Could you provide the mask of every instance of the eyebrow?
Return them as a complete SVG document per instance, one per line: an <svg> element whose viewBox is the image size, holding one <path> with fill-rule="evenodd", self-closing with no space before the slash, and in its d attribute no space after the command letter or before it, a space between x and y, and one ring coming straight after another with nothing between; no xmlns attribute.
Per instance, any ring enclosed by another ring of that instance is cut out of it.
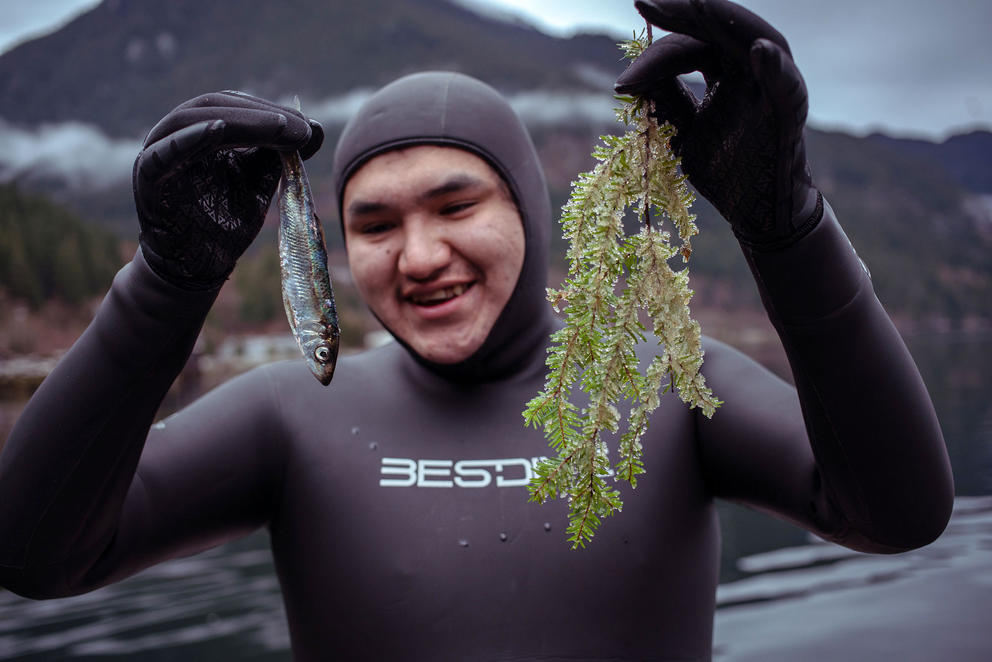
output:
<svg viewBox="0 0 992 662"><path fill-rule="evenodd" d="M347 209L350 216L359 216L373 214L388 209L386 204L379 202L357 200L351 202Z"/></svg>
<svg viewBox="0 0 992 662"><path fill-rule="evenodd" d="M426 201L471 188L483 185L484 180L466 173L459 173L453 175L438 185L424 192L418 196L418 201ZM389 209L389 205L384 202L358 199L350 203L347 210L351 216L358 216L377 213Z"/></svg>
<svg viewBox="0 0 992 662"><path fill-rule="evenodd" d="M439 185L427 191L420 196L420 200L427 200L481 185L484 183L481 179L465 173L460 173L454 175Z"/></svg>

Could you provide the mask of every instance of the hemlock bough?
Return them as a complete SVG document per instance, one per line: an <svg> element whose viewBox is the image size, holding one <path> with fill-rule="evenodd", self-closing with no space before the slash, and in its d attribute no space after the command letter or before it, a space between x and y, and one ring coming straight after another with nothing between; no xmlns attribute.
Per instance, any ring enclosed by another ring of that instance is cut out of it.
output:
<svg viewBox="0 0 992 662"><path fill-rule="evenodd" d="M610 474L636 488L638 474L644 473L641 439L648 427L649 415L660 404L660 391L674 388L684 402L711 417L719 404L699 371L703 359L699 324L690 317L687 262L691 253L690 238L698 232L689 208L694 199L669 145L674 129L651 118L647 99L618 95L617 119L631 128L622 136L603 136L592 154L598 162L592 171L579 175L561 217L564 237L569 241L567 277L561 289L548 288L548 298L557 312L565 306L565 326L552 335L545 388L527 404L523 415L528 426L542 426L556 456L539 462L529 486L531 500L543 503L557 495L570 501L568 541L583 548L604 518L623 507L619 491L607 482ZM640 312L646 311L660 351L641 374L635 348L646 339ZM619 432L621 400L630 406L626 429L617 442L618 462L612 467L603 434ZM649 43L644 36L619 44L628 58L634 59ZM623 222L629 208L641 217L640 232L627 235ZM588 396L588 405L580 410L570 399L575 382ZM675 227L680 245L672 246L672 234L661 226L665 218ZM674 270L668 261L679 255L682 269Z"/></svg>

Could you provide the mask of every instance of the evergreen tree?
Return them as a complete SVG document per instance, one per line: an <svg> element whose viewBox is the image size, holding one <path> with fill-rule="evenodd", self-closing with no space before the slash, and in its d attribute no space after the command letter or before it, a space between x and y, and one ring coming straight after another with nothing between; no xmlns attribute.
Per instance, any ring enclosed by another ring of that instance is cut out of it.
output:
<svg viewBox="0 0 992 662"><path fill-rule="evenodd" d="M121 263L119 242L114 236L87 223L71 212L40 196L23 193L12 185L0 185L0 285L13 297L36 307L51 298L58 298L76 304L86 297L105 291Z"/></svg>

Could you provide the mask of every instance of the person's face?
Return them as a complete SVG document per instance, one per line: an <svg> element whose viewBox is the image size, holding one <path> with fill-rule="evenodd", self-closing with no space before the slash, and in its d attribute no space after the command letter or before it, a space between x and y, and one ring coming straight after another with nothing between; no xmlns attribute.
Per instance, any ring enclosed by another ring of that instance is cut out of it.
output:
<svg viewBox="0 0 992 662"><path fill-rule="evenodd" d="M343 195L343 222L350 268L359 292L382 323L422 357L435 363L452 364L468 358L482 345L516 285L524 259L525 241L520 215L502 179L484 160L465 150L439 146L416 146L384 153L364 164L348 181Z"/></svg>

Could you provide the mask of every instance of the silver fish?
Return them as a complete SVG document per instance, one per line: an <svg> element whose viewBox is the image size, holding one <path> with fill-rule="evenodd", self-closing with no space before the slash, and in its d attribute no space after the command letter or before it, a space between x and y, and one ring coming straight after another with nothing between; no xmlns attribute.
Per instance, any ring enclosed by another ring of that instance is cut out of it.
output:
<svg viewBox="0 0 992 662"><path fill-rule="evenodd" d="M278 198L279 224L279 251L283 300L289 324L311 372L324 386L332 380L339 347L339 331L337 314L327 264L327 256L321 223L315 212L309 181L299 152L281 153L283 169Z"/></svg>

